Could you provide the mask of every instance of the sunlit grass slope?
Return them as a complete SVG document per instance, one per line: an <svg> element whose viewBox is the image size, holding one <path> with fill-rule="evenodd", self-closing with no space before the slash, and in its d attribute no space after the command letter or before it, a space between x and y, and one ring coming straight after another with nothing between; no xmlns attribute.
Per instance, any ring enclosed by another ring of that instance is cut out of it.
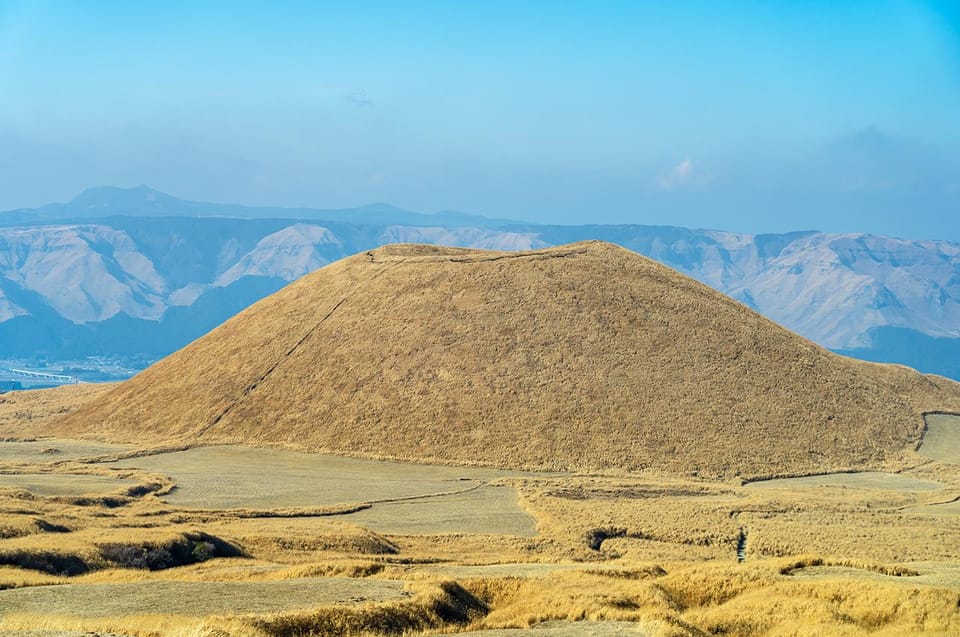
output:
<svg viewBox="0 0 960 637"><path fill-rule="evenodd" d="M710 476L781 474L896 462L920 438L923 410L960 408L960 385L899 367L868 364L834 355L704 285L630 251L603 242L586 242L532 252L504 253L414 245L392 245L351 257L312 273L249 308L209 334L59 421L50 431L63 435L95 434L112 441L143 444L228 442L285 445L307 450L515 468L591 470L649 468Z"/></svg>

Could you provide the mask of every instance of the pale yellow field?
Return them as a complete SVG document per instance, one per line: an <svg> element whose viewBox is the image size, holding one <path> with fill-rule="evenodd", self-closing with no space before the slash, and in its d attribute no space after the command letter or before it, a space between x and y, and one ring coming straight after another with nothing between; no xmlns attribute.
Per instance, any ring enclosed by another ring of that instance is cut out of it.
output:
<svg viewBox="0 0 960 637"><path fill-rule="evenodd" d="M333 577L303 578L265 582L221 582L155 581L112 583L65 584L24 588L4 592L2 598L4 614L26 613L39 614L66 611L78 618L107 617L135 612L173 615L204 616L229 613L233 614L264 613L294 610L318 605L356 603L405 597L403 583L395 580L379 580Z"/></svg>
<svg viewBox="0 0 960 637"><path fill-rule="evenodd" d="M287 506L317 506L393 500L462 491L493 479L524 474L490 469L438 466L356 459L275 449L252 448L235 446L214 446L126 459L108 464L175 476L178 488L165 499L178 506L221 509L242 507L251 508Z"/></svg>
<svg viewBox="0 0 960 637"><path fill-rule="evenodd" d="M922 443L917 451L922 455L933 460L954 464L960 464L960 417L948 414L926 414L925 420L927 427Z"/></svg>
<svg viewBox="0 0 960 637"><path fill-rule="evenodd" d="M31 462L55 462L120 454L134 448L128 445L109 444L90 441L81 441L51 438L44 438L32 441L0 441L0 462L4 463Z"/></svg>
<svg viewBox="0 0 960 637"><path fill-rule="evenodd" d="M136 484L136 480L114 478L106 476L94 475L74 475L57 473L39 474L24 474L0 474L0 489L22 489L41 496L65 496L91 494L107 494Z"/></svg>
<svg viewBox="0 0 960 637"><path fill-rule="evenodd" d="M0 590L0 633L55 637L87 635L235 637L472 633L478 637L539 637L633 635L656 637L727 635L960 635L960 523L960 465L921 457L899 474L849 473L741 484L648 472L620 475L535 473L348 459L276 449L212 447L148 455L87 441L2 442L4 478L25 488L0 491ZM108 496L47 495L36 479L82 491L85 485L102 484ZM920 452L950 447L952 421L947 417L928 422L928 432L941 436ZM742 537L746 562L736 562Z"/></svg>
<svg viewBox="0 0 960 637"><path fill-rule="evenodd" d="M947 465L924 465L904 474L845 474L741 486L657 475L611 476L522 473L355 460L268 449L201 448L90 465L77 457L63 468L162 474L177 487L168 493L149 492L111 507L46 497L0 496L2 520L13 532L0 541L0 556L19 557L27 567L0 567L0 606L5 610L0 629L92 630L131 635L226 635L387 634L473 631L478 637L547 637L632 634L658 637L723 632L746 635L784 634L802 629L809 634L949 634L960 631L960 561L955 557L960 535L956 519L913 512L960 495L960 472ZM203 559L153 571L94 558L104 545L123 544L125 560L176 543L176 533L187 533L191 550L209 551L207 536L239 548L241 556ZM23 557L46 551L86 559L87 574L67 576L32 569ZM31 522L37 518L69 528L68 533L47 533ZM740 530L746 534L746 563L736 563ZM255 485L241 478L247 465ZM374 504L357 512L350 507L363 502ZM53 480L70 480L69 475L49 474Z"/></svg>

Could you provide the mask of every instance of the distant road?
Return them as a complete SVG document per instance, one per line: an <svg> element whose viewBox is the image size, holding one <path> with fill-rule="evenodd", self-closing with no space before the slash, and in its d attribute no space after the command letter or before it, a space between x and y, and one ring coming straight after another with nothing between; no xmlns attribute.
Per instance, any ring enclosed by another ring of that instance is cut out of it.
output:
<svg viewBox="0 0 960 637"><path fill-rule="evenodd" d="M8 376L12 379L25 379L41 381L62 384L77 384L80 382L78 378L71 376L54 374L11 368L0 368L0 376Z"/></svg>

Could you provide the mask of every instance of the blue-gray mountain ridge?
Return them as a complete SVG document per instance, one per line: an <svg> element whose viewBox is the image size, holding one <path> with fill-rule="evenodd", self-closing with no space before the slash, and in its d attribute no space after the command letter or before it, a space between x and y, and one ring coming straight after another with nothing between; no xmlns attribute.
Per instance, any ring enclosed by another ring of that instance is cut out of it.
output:
<svg viewBox="0 0 960 637"><path fill-rule="evenodd" d="M777 322L826 347L861 358L898 363L960 379L960 244L943 241L919 241L862 234L831 234L812 231L754 235L666 226L620 225L533 225L449 211L432 215L402 210L383 204L344 210L263 208L185 201L142 186L130 189L98 188L85 191L71 202L0 213L0 357L40 357L59 360L88 356L163 356L193 340L243 308L306 273L345 256L388 243L411 242L503 250L531 249L589 239L604 239L646 255L730 295Z"/></svg>

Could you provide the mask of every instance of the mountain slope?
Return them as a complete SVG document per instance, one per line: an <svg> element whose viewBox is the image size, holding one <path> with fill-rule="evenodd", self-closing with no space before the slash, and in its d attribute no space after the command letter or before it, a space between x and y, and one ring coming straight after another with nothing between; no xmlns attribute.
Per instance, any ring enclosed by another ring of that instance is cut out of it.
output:
<svg viewBox="0 0 960 637"><path fill-rule="evenodd" d="M960 386L901 368L863 363L839 357L781 328L720 293L632 252L599 241L512 254L412 245L389 246L341 260L295 282L61 421L57 434L96 434L116 441L279 444L321 451L461 463L549 469L656 469L715 476L815 471L891 461L918 439L924 410L960 407Z"/></svg>

